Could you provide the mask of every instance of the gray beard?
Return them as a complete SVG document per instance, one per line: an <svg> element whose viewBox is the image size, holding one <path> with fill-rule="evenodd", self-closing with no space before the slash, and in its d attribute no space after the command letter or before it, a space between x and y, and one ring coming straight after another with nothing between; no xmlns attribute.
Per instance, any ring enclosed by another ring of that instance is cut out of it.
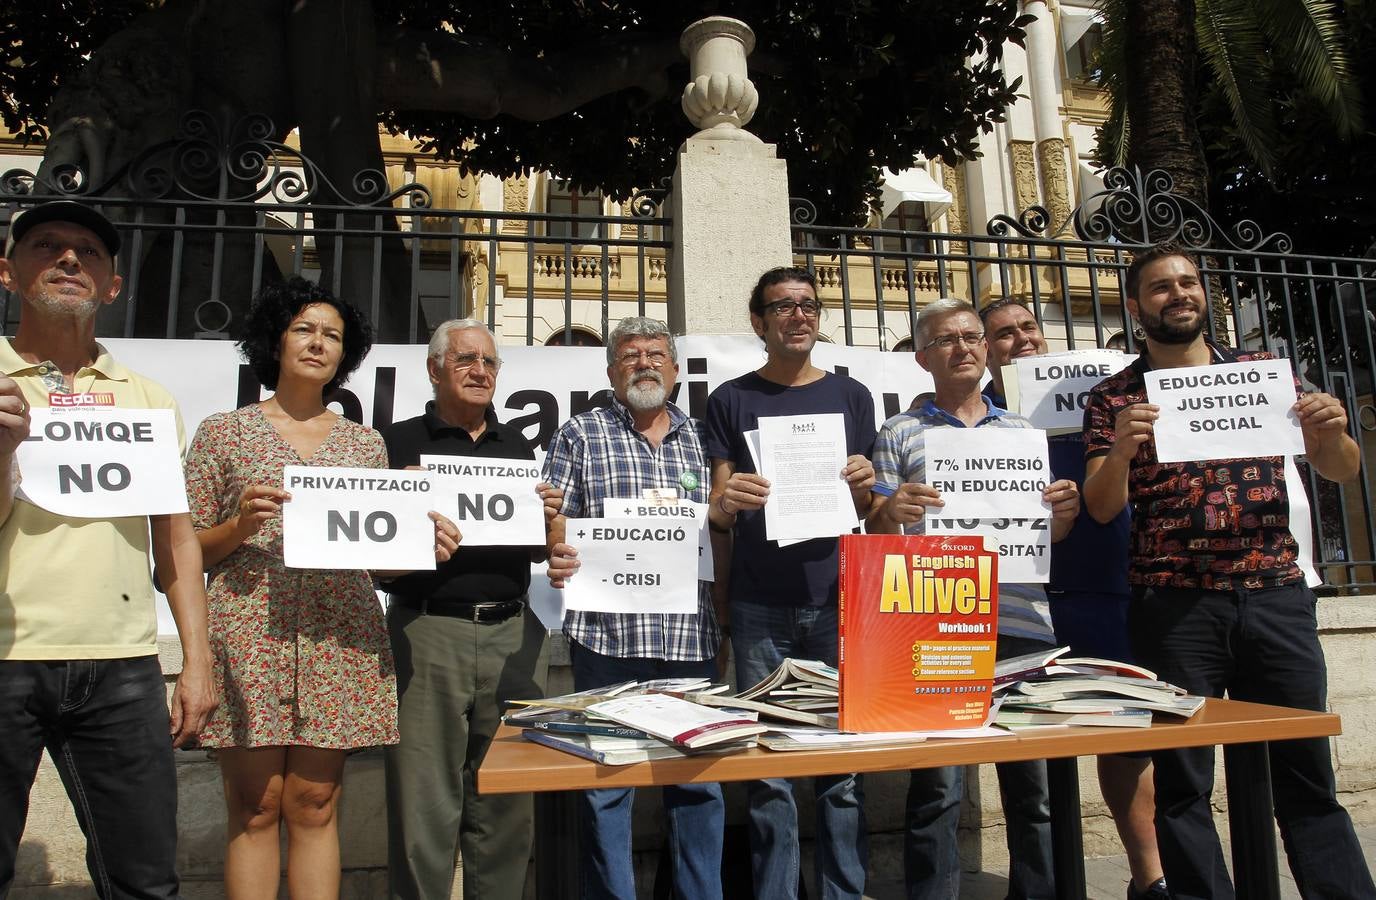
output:
<svg viewBox="0 0 1376 900"><path fill-rule="evenodd" d="M649 412L661 408L665 405L667 396L660 373L652 371L647 372L643 371L636 372L632 377L632 382L626 389L626 405L631 409L637 412ZM647 375L656 379L657 383L652 386L642 387L635 382Z"/></svg>

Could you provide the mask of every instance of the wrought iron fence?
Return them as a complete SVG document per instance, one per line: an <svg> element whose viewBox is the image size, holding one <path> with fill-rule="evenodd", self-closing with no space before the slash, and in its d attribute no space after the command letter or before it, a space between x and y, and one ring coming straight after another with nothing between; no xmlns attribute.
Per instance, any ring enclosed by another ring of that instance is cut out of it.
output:
<svg viewBox="0 0 1376 900"><path fill-rule="evenodd" d="M0 205L15 210L56 195L90 198L120 225L126 242L119 263L125 282L111 335L227 338L259 284L291 273L321 278L369 312L383 340L421 343L440 319L469 315L483 319L508 341L579 343L583 327L598 341L624 314L661 314L667 290L670 221L658 214L666 188L638 194L620 216L563 216L517 210L435 209L428 188L415 182L389 187L385 172L363 171L342 186L293 148L272 139L273 123L254 115L224 130L206 114L192 113L178 138L150 149L100 185L75 166L0 174ZM1106 172L1104 188L1059 223L1042 207L990 221L984 234L923 233L819 225L807 201L795 203L794 258L817 274L823 300L840 314L824 324L829 339L858 346L908 350L921 306L940 296L963 297L978 306L1005 295L1021 298L1035 310L1053 347L1135 345L1121 280L1135 250L1161 239L1174 239L1199 256L1213 313L1209 333L1221 342L1290 356L1305 386L1330 392L1345 401L1366 464L1358 482L1337 487L1308 474L1321 567L1329 584L1350 591L1376 585L1376 530L1370 510L1376 453L1376 404L1373 393L1376 264L1369 260L1293 254L1289 238L1246 222L1226 231L1195 205L1173 193L1168 175ZM0 290L0 331L12 333L19 311L9 295Z"/></svg>
<svg viewBox="0 0 1376 900"><path fill-rule="evenodd" d="M296 149L273 139L274 125L263 116L249 116L225 130L208 113L189 113L177 138L150 148L99 185L78 165L60 165L34 173L15 169L0 175L0 205L15 210L58 196L89 199L120 227L125 244L118 263L125 283L114 315L102 319L105 333L122 336L228 338L259 285L294 273L320 279L368 312L383 341L424 342L438 320L475 315L495 328L505 311L502 334L533 343L550 337L572 344L578 335L575 308L597 308L601 335L608 331L608 315L645 314L647 301L663 298L668 264L667 219L656 214L663 190L641 192L619 216L564 216L518 210L434 209L430 189L416 181L392 187L383 171L363 170L342 186ZM0 329L11 333L19 313L11 295L0 291ZM524 316L508 315L517 303L524 307Z"/></svg>
<svg viewBox="0 0 1376 900"><path fill-rule="evenodd" d="M913 233L867 228L818 226L806 201L794 204L794 257L817 275L824 302L839 310L839 322L831 322L834 340L888 349L911 350L916 316L925 303L942 296L964 298L978 307L1001 297L1018 297L1034 309L1053 348L1117 345L1135 351L1136 337L1126 310L1123 277L1135 250L1169 239L1198 257L1212 314L1207 331L1213 339L1232 346L1267 350L1292 359L1296 373L1307 389L1327 391L1345 402L1365 463L1357 481L1337 486L1306 470L1313 510L1317 563L1331 590L1369 589L1376 581L1376 537L1371 510L1376 464L1376 405L1372 371L1376 371L1376 260L1294 254L1289 236L1269 233L1248 220L1227 231L1193 202L1173 193L1169 175L1113 169L1105 174L1105 190L1088 198L1061 223L1036 206L1016 218L1001 216L989 221L986 234Z"/></svg>

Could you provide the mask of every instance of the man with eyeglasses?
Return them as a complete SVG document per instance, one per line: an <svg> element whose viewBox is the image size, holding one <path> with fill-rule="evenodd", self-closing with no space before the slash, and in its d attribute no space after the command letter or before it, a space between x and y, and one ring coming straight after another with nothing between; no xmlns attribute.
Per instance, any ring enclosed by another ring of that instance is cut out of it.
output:
<svg viewBox="0 0 1376 900"><path fill-rule="evenodd" d="M712 462L712 502L708 515L714 532L719 596L729 595L730 624L738 684L743 688L761 681L788 656L837 663L837 539L816 539L784 547L766 538L764 507L769 497L769 482L757 473L743 433L757 429L760 417L836 413L844 415L848 458L844 469L833 476L846 480L859 513L867 509L875 474L868 459L874 440L874 407L870 392L856 380L815 367L810 356L818 337L821 310L815 278L805 269L784 267L765 272L754 287L749 302L751 326L764 343L768 359L763 367L722 384L709 398L707 408L708 452ZM817 892L825 898L860 897L864 890L867 851L863 791L857 775L817 777L815 865ZM783 778L748 783L753 881L758 898L795 898L798 894L800 863L797 811L791 783Z"/></svg>
<svg viewBox="0 0 1376 900"><path fill-rule="evenodd" d="M606 501L626 498L675 499L707 503L708 486L701 425L669 401L679 370L674 340L663 322L641 316L622 319L608 338L607 373L614 392L612 404L574 416L560 427L552 440L546 462L546 478L563 492L563 514L570 519L603 516ZM698 581L698 612L690 614L630 614L568 611L563 626L569 643L575 690L586 690L622 681L682 677L715 678L721 637L709 582ZM663 800L669 831L669 857L675 897L687 900L722 898L721 861L725 809L719 783L665 786ZM633 789L582 791L579 806L582 866L580 898L634 898L636 894L631 852ZM549 575L552 586L560 588L579 571L576 547L561 540L551 546Z"/></svg>
<svg viewBox="0 0 1376 900"><path fill-rule="evenodd" d="M925 433L933 428L1032 428L1031 422L990 403L979 391L986 363L986 338L974 308L963 300L939 299L925 306L916 321L917 363L932 375L935 397L883 423L874 450L875 484L866 529L872 533L922 533L927 509L944 505L938 492L926 482ZM909 786L904 854L906 890L910 900L948 900L959 895L960 870L957 835L963 787L964 768L952 766L913 771ZM1004 810L1009 859L1009 898L1032 900L1056 897L1052 867L1049 800L1044 760L996 764ZM1051 648L1053 638L1045 595L1039 585L999 583L997 657L1002 659ZM1080 508L1079 493L1073 480L1055 480L1042 491L1051 508L1049 527L1053 543L1068 535Z"/></svg>
<svg viewBox="0 0 1376 900"><path fill-rule="evenodd" d="M1069 534L1053 549L1047 595L1057 644L1069 645L1074 655L1134 662L1128 638L1127 611L1131 597L1127 574L1129 515L1126 507L1108 524L1099 523L1083 508ZM1150 753L1100 755L1097 765L1100 787L1128 856L1131 877L1127 889L1128 900L1166 900L1168 893L1158 852L1153 819L1155 810ZM1047 344L1034 314L1018 300L1002 298L979 309L986 335L991 380L982 391L994 406L1006 407L1002 368L1018 358L1048 353ZM1084 434L1078 432L1049 436L1049 459L1053 476L1083 483L1085 474Z"/></svg>
<svg viewBox="0 0 1376 900"><path fill-rule="evenodd" d="M545 629L526 603L531 561L544 558L545 547L464 547L461 534L459 548L433 571L414 572L384 583L390 595L387 622L397 666L400 744L385 748L390 895L399 900L450 897L456 848L461 852L465 898L521 898L532 839L533 807L531 796L485 797L476 793L475 775L498 726L504 701L544 695L547 665ZM428 348L427 369L435 394L422 415L390 425L383 433L392 468L416 467L422 454L522 460L534 460L533 448L519 430L498 422L491 402L501 364L491 332L479 320L449 320L436 327ZM557 489L539 484L548 520L555 520L562 497Z"/></svg>

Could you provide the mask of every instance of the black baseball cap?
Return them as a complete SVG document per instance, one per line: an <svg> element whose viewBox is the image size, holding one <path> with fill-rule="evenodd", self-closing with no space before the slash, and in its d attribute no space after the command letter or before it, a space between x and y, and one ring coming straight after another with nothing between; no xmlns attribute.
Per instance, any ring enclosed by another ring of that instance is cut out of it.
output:
<svg viewBox="0 0 1376 900"><path fill-rule="evenodd" d="M9 223L9 231L5 244L5 256L9 257L15 244L33 227L50 222L68 222L86 227L98 236L112 257L117 255L121 246L121 241L118 231L108 219L93 207L74 200L55 200L26 209L12 216Z"/></svg>

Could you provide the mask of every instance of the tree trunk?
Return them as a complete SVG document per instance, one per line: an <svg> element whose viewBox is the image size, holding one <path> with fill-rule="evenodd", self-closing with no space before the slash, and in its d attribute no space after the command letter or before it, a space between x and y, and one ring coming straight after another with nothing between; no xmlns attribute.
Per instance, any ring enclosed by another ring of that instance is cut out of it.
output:
<svg viewBox="0 0 1376 900"><path fill-rule="evenodd" d="M1174 191L1207 208L1207 168L1196 120L1198 114L1197 87L1195 0L1151 0L1151 2L1127 2L1127 106L1131 135L1128 163L1145 173L1162 168L1174 178Z"/></svg>

